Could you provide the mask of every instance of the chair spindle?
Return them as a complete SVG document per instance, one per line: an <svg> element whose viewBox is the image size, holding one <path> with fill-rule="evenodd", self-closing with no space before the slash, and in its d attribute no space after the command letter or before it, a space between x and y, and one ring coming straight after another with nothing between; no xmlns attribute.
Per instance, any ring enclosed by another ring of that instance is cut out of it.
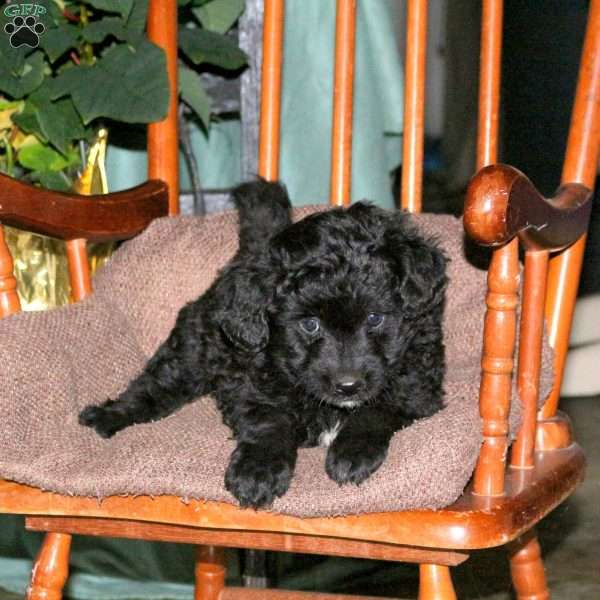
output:
<svg viewBox="0 0 600 600"><path fill-rule="evenodd" d="M196 546L196 553L195 576L195 600L220 600L222 596L225 585L225 577L226 573L225 564L225 552L223 548L211 546Z"/></svg>
<svg viewBox="0 0 600 600"><path fill-rule="evenodd" d="M3 227L0 223L0 319L20 311L21 307L17 292L17 283L13 272L14 264L8 247L5 240Z"/></svg>
<svg viewBox="0 0 600 600"><path fill-rule="evenodd" d="M148 15L148 36L151 41L164 49L167 59L167 69L170 89L168 110L165 119L148 125L148 178L161 180L167 184L169 192L169 215L179 214L179 175L178 162L179 154L177 117L178 95L177 72L177 2L173 0L150 0Z"/></svg>
<svg viewBox="0 0 600 600"><path fill-rule="evenodd" d="M69 279L71 286L71 296L73 301L77 302L91 294L92 288L89 264L86 247L86 239L80 238L66 241L67 263L68 265Z"/></svg>
<svg viewBox="0 0 600 600"><path fill-rule="evenodd" d="M456 600L457 597L453 587L449 566L429 564L420 564L419 569L419 579L420 579L418 600Z"/></svg>
<svg viewBox="0 0 600 600"><path fill-rule="evenodd" d="M482 7L479 94L478 128L477 145L477 170L497 162L499 121L501 64L503 13L503 0L484 0Z"/></svg>
<svg viewBox="0 0 600 600"><path fill-rule="evenodd" d="M541 549L534 530L530 531L513 542L509 549L511 578L516 592L516 600L550 600L550 594L547 584L544 567L541 557Z"/></svg>
<svg viewBox="0 0 600 600"><path fill-rule="evenodd" d="M338 206L348 206L351 201L352 128L353 110L353 90L355 58L356 0L338 0L336 14L335 60L334 75L331 164L330 193L330 204Z"/></svg>
<svg viewBox="0 0 600 600"><path fill-rule="evenodd" d="M521 426L511 451L511 466L518 468L533 468L535 448L542 346L544 323L544 310L549 251L526 251L525 262L522 306L521 311L518 367L517 372L518 395L523 409Z"/></svg>
<svg viewBox="0 0 600 600"><path fill-rule="evenodd" d="M562 183L578 182L593 190L597 172L600 137L600 0L593 0L590 6L575 99L562 175ZM546 309L546 317L548 321L549 341L555 352L555 385L542 410L542 418L549 419L556 415L569 340L572 317L574 310L585 245L585 235L580 240L570 247L550 260Z"/></svg>
<svg viewBox="0 0 600 600"><path fill-rule="evenodd" d="M72 536L68 534L56 533L47 533L37 556L32 573L30 583L26 595L27 600L61 600L63 588L68 578L69 566L69 558Z"/></svg>
<svg viewBox="0 0 600 600"><path fill-rule="evenodd" d="M516 313L519 276L517 239L494 251L488 273L488 293L486 297L487 308L484 325L482 372L479 403L483 424L483 442L475 472L473 491L477 494L491 496L503 495L506 454L508 446L508 418L512 386L513 358L516 336ZM503 18L503 0L487 0L483 3L480 60L480 75L477 155L477 169L497 161L498 149L498 121L500 94L502 22Z"/></svg>
<svg viewBox="0 0 600 600"><path fill-rule="evenodd" d="M407 21L405 75L404 123L403 144L401 197L400 201L402 209L412 212L420 212L422 204L422 182L423 174L425 91L427 31L427 15L428 5L427 0L409 0L407 7Z"/></svg>
<svg viewBox="0 0 600 600"><path fill-rule="evenodd" d="M265 0L264 7L262 58L260 110L259 152L258 175L270 181L278 180L279 175L280 133L280 117L284 16L285 4L284 0Z"/></svg>

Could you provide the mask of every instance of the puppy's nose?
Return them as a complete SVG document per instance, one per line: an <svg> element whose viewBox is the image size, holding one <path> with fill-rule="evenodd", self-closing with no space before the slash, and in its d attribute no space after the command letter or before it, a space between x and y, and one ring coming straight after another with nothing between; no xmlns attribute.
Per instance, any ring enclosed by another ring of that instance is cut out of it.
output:
<svg viewBox="0 0 600 600"><path fill-rule="evenodd" d="M346 373L338 376L335 382L335 389L338 394L342 394L348 396L355 394L363 387L364 383L359 374L351 373Z"/></svg>

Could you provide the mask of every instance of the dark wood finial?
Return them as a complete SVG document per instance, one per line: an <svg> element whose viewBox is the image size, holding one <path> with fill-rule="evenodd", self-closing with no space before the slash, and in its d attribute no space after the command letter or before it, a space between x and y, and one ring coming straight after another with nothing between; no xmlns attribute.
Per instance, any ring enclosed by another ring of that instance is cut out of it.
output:
<svg viewBox="0 0 600 600"><path fill-rule="evenodd" d="M528 250L558 250L572 244L586 232L592 205L591 190L578 183L568 183L561 186L551 199L544 198L525 175L517 169L508 165L496 164L482 168L470 181L465 204L464 226L469 236L481 245L490 246L500 246L517 236Z"/></svg>

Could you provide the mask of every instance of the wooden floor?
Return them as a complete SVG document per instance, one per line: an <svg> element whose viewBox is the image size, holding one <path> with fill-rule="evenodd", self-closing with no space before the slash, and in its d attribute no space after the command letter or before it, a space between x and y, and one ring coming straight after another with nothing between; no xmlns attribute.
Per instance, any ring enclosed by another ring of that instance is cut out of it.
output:
<svg viewBox="0 0 600 600"><path fill-rule="evenodd" d="M587 479L575 495L545 520L539 529L540 539L546 562L549 582L553 600L600 600L600 573L597 550L600 537L600 511L597 505L600 483L600 397L565 400L561 407L572 417L577 438L587 452L589 462ZM300 589L313 589L317 587L327 591L354 593L367 593L373 596L388 596L408 599L417 597L416 568L412 565L292 555L282 555L279 566L281 587ZM507 565L504 559L504 553L501 549L477 553L462 565L452 570L458 596L461 600L511 600ZM0 590L0 600L16 600L23 597Z"/></svg>

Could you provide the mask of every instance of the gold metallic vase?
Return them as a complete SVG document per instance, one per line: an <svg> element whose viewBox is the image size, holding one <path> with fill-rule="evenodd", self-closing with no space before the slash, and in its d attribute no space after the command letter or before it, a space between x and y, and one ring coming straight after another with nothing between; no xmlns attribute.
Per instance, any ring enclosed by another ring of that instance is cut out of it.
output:
<svg viewBox="0 0 600 600"><path fill-rule="evenodd" d="M65 242L10 227L5 227L5 237L14 261L14 269L22 310L44 310L65 304L70 301L71 291L68 272ZM100 129L96 139L90 148L85 168L73 186L75 192L86 195L108 193L105 166L105 158L107 139L107 130ZM107 261L114 248L114 243L88 244L88 257L92 274Z"/></svg>

